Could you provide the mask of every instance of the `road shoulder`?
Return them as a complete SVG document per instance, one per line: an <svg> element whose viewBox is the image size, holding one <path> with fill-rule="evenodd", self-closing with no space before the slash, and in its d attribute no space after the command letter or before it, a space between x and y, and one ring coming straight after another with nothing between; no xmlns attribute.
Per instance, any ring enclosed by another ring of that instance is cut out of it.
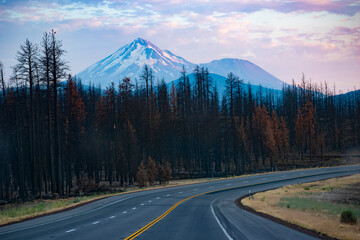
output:
<svg viewBox="0 0 360 240"><path fill-rule="evenodd" d="M350 208L358 214L360 210L357 197L355 196L360 196L357 192L360 190L360 174L351 176L301 184L297 184L258 193L250 196L248 195L237 200L238 206L246 210L279 223L322 239L334 239L338 238L355 239L359 239L360 235L360 219L356 225L345 224L340 222L340 213L345 209ZM359 186L359 188L354 188L354 186Z"/></svg>

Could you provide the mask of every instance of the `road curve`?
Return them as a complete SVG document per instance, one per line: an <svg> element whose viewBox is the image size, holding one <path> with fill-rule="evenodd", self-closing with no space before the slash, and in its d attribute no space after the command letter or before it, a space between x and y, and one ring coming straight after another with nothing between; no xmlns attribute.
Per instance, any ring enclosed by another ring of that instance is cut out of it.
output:
<svg viewBox="0 0 360 240"><path fill-rule="evenodd" d="M347 166L272 173L183 186L159 189L116 196L100 200L68 211L42 217L11 225L0 227L0 239L105 239L213 239L314 239L313 237L286 227L238 208L235 203L236 199L246 194L279 187L290 184L306 182L360 173L360 165Z"/></svg>

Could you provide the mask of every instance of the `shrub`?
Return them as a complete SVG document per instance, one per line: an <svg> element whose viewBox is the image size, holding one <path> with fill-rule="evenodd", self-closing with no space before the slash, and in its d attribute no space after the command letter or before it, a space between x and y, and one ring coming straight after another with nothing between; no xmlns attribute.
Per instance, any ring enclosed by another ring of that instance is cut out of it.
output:
<svg viewBox="0 0 360 240"><path fill-rule="evenodd" d="M158 167L159 180L159 184L167 183L166 182L166 175L165 168L163 167L164 166L159 164Z"/></svg>
<svg viewBox="0 0 360 240"><path fill-rule="evenodd" d="M147 176L145 167L143 163L144 162L141 162L138 168L138 171L136 175L136 178L139 188L141 188L145 187L147 179Z"/></svg>
<svg viewBox="0 0 360 240"><path fill-rule="evenodd" d="M158 173L157 172L158 170L156 168L156 164L154 160L149 156L148 159L147 170L147 174L150 186L152 186L155 181L156 177Z"/></svg>
<svg viewBox="0 0 360 240"><path fill-rule="evenodd" d="M98 189L98 185L94 179L86 177L82 177L82 178L77 179L77 187L76 192L82 192L87 193L96 191Z"/></svg>
<svg viewBox="0 0 360 240"><path fill-rule="evenodd" d="M341 222L346 223L354 224L358 221L357 220L356 218L351 210L344 210L341 214Z"/></svg>
<svg viewBox="0 0 360 240"><path fill-rule="evenodd" d="M171 178L172 174L172 170L171 166L169 162L166 162L165 165L165 169L164 167L165 171L165 174L166 182L169 183L169 181Z"/></svg>
<svg viewBox="0 0 360 240"><path fill-rule="evenodd" d="M53 193L52 196L53 199L58 199L59 198L59 194L57 193Z"/></svg>

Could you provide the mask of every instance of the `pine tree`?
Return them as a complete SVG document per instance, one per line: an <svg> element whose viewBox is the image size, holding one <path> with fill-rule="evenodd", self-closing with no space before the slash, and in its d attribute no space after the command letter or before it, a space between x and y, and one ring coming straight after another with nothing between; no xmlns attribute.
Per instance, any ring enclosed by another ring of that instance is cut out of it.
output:
<svg viewBox="0 0 360 240"><path fill-rule="evenodd" d="M49 33L45 32L42 39L41 45L42 49L40 59L40 68L42 72L42 81L46 82L47 92L46 96L47 98L47 140L48 144L47 145L48 151L47 158L49 159L49 163L51 171L50 173L51 177L51 190L54 194L56 191L56 184L57 186L55 175L56 177L54 153L53 148L53 133L52 122L51 99L51 80L52 82L51 75L51 41Z"/></svg>
<svg viewBox="0 0 360 240"><path fill-rule="evenodd" d="M165 169L163 165L159 163L157 166L157 168L159 183L160 185L164 183L166 183L166 173Z"/></svg>
<svg viewBox="0 0 360 240"><path fill-rule="evenodd" d="M143 163L144 162L141 162L138 168L138 170L136 176L136 180L138 184L139 188L142 188L146 186L147 176L146 169Z"/></svg>
<svg viewBox="0 0 360 240"><path fill-rule="evenodd" d="M28 141L30 152L31 172L32 178L31 183L33 194L37 194L42 190L38 188L39 184L38 173L39 175L38 162L37 164L38 159L35 152L37 147L35 125L35 115L34 111L35 107L34 86L36 81L35 76L36 63L38 56L38 45L31 43L27 38L24 45L20 45L20 49L17 53L17 59L18 63L15 67L19 78L25 82L29 84L30 100L30 106L28 123L29 129L29 141Z"/></svg>
<svg viewBox="0 0 360 240"><path fill-rule="evenodd" d="M316 111L310 99L311 98L308 98L303 108L303 113L305 124L304 123L305 129L305 135L306 143L308 147L310 154L310 159L308 160L312 160L312 158L316 142L315 139L315 113Z"/></svg>
<svg viewBox="0 0 360 240"><path fill-rule="evenodd" d="M176 117L177 109L177 102L176 89L173 81L172 83L170 95L170 108L172 113L172 117L174 118Z"/></svg>
<svg viewBox="0 0 360 240"><path fill-rule="evenodd" d="M172 174L171 164L167 161L166 163L165 161L165 168L164 166L165 171L165 175L166 183L169 183L170 178L171 180Z"/></svg>
<svg viewBox="0 0 360 240"><path fill-rule="evenodd" d="M4 66L2 62L0 60L0 76L1 86L3 98L5 101L6 93L6 88L4 74Z"/></svg>
<svg viewBox="0 0 360 240"><path fill-rule="evenodd" d="M240 82L239 77L234 74L231 72L230 71L226 80L226 94L229 104L229 112L231 117L235 116L234 115L235 107L235 93L237 90L238 83Z"/></svg>
<svg viewBox="0 0 360 240"><path fill-rule="evenodd" d="M66 171L66 188L68 195L72 186L72 165L75 165L75 172L78 181L80 179L81 163L79 155L80 151L80 145L79 143L84 130L83 122L85 121L86 114L83 101L77 88L76 84L69 74L65 90L65 130L67 142L66 141L67 157L64 163Z"/></svg>
<svg viewBox="0 0 360 240"><path fill-rule="evenodd" d="M152 186L156 179L157 173L156 164L154 160L149 156L148 158L147 167L147 174L150 186Z"/></svg>
<svg viewBox="0 0 360 240"><path fill-rule="evenodd" d="M50 64L51 62L51 75L53 90L53 95L54 129L54 139L55 137L54 146L54 155L56 162L56 170L57 168L56 177L56 182L57 186L55 191L61 195L63 195L62 162L61 149L60 130L58 96L58 83L62 78L66 77L66 71L68 70L68 66L66 62L62 58L66 51L62 49L62 42L56 39L56 33L53 29L50 35L50 39L51 45L50 44L51 59Z"/></svg>
<svg viewBox="0 0 360 240"><path fill-rule="evenodd" d="M299 148L301 159L303 161L304 154L305 140L305 125L304 127L305 121L302 112L299 107L298 109L298 113L296 118L295 121L296 143Z"/></svg>
<svg viewBox="0 0 360 240"><path fill-rule="evenodd" d="M285 159L287 155L287 153L289 146L289 133L285 120L283 116L281 116L280 121L280 136L279 149L283 157L283 164L285 164Z"/></svg>

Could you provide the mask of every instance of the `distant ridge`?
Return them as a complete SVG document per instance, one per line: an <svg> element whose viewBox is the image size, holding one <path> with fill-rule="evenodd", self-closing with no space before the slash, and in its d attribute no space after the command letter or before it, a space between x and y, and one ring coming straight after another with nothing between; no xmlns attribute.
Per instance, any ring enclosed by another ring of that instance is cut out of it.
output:
<svg viewBox="0 0 360 240"><path fill-rule="evenodd" d="M275 77L264 70L258 66L246 60L237 59L229 58L223 58L225 59L211 61L210 63L202 64L200 65L208 68L210 72L226 77L229 72L231 72L237 75L244 80L244 84L249 82L253 85L261 85L264 87L271 88L279 90L282 89L284 82Z"/></svg>

